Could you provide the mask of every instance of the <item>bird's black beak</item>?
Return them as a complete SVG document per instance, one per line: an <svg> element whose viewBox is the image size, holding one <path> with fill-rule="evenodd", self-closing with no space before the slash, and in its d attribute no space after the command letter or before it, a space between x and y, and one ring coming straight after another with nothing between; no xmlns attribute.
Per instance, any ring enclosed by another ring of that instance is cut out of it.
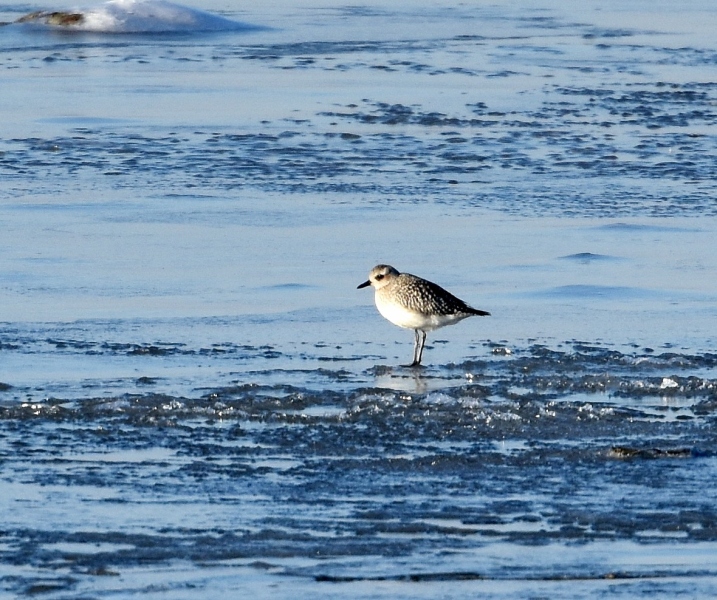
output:
<svg viewBox="0 0 717 600"><path fill-rule="evenodd" d="M365 287L370 286L371 284L370 280L368 280L364 282L357 286L357 289L361 289Z"/></svg>

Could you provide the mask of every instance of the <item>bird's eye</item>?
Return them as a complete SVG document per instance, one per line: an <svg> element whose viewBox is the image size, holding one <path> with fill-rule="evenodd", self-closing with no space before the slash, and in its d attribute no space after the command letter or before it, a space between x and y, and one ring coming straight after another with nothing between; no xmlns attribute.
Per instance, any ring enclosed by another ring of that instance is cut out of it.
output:
<svg viewBox="0 0 717 600"><path fill-rule="evenodd" d="M375 276L375 278L378 282L379 281L384 278L384 276L383 274L379 274Z"/></svg>

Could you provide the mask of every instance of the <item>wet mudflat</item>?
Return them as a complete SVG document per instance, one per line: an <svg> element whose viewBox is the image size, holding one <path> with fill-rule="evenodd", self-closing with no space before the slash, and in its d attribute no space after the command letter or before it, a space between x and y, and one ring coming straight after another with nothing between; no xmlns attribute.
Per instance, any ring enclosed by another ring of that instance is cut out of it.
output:
<svg viewBox="0 0 717 600"><path fill-rule="evenodd" d="M715 409L717 394L714 165L715 111L714 58L709 41L715 18L707 6L652 6L649 16L624 3L576 8L557 2L528 2L518 6L343 5L328 1L304 8L277 1L252 13L205 2L196 7L263 28L172 34L71 32L21 23L0 28L0 73L12 85L0 100L6 118L0 128L0 299L0 589L17 597L195 598L241 593L267 597L434 598L715 597L717 532ZM380 261L440 283L493 316L430 333L421 371L398 367L410 358L412 333L394 328L375 312L370 291L354 289ZM5 5L0 20L7 22L44 7Z"/></svg>

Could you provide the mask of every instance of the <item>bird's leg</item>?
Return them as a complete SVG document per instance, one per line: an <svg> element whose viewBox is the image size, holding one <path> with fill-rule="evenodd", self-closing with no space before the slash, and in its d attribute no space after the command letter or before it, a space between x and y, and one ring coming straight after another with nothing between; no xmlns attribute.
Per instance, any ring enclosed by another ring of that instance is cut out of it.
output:
<svg viewBox="0 0 717 600"><path fill-rule="evenodd" d="M420 366L422 355L423 349L425 344L426 336L426 332L422 330L416 329L415 332L415 340L414 349L413 360L411 364L405 366L412 367L416 367Z"/></svg>
<svg viewBox="0 0 717 600"><path fill-rule="evenodd" d="M416 365L420 365L422 359L422 355L427 335L425 331L421 330L416 330L416 340L418 345L417 356L415 357L415 361ZM419 341L419 335L420 337L420 344Z"/></svg>

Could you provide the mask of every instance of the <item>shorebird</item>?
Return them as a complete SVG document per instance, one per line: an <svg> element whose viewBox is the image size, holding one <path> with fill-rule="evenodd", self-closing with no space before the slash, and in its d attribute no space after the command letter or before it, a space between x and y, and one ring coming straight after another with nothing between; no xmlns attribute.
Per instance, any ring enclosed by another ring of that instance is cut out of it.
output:
<svg viewBox="0 0 717 600"><path fill-rule="evenodd" d="M401 273L392 266L381 264L373 268L367 280L356 288L360 289L372 285L375 290L375 304L381 315L393 324L403 328L413 329L415 333L415 343L412 363L407 367L416 367L420 365L427 332L455 323L472 316L488 316L489 312L473 308L438 285L422 278L406 273Z"/></svg>

